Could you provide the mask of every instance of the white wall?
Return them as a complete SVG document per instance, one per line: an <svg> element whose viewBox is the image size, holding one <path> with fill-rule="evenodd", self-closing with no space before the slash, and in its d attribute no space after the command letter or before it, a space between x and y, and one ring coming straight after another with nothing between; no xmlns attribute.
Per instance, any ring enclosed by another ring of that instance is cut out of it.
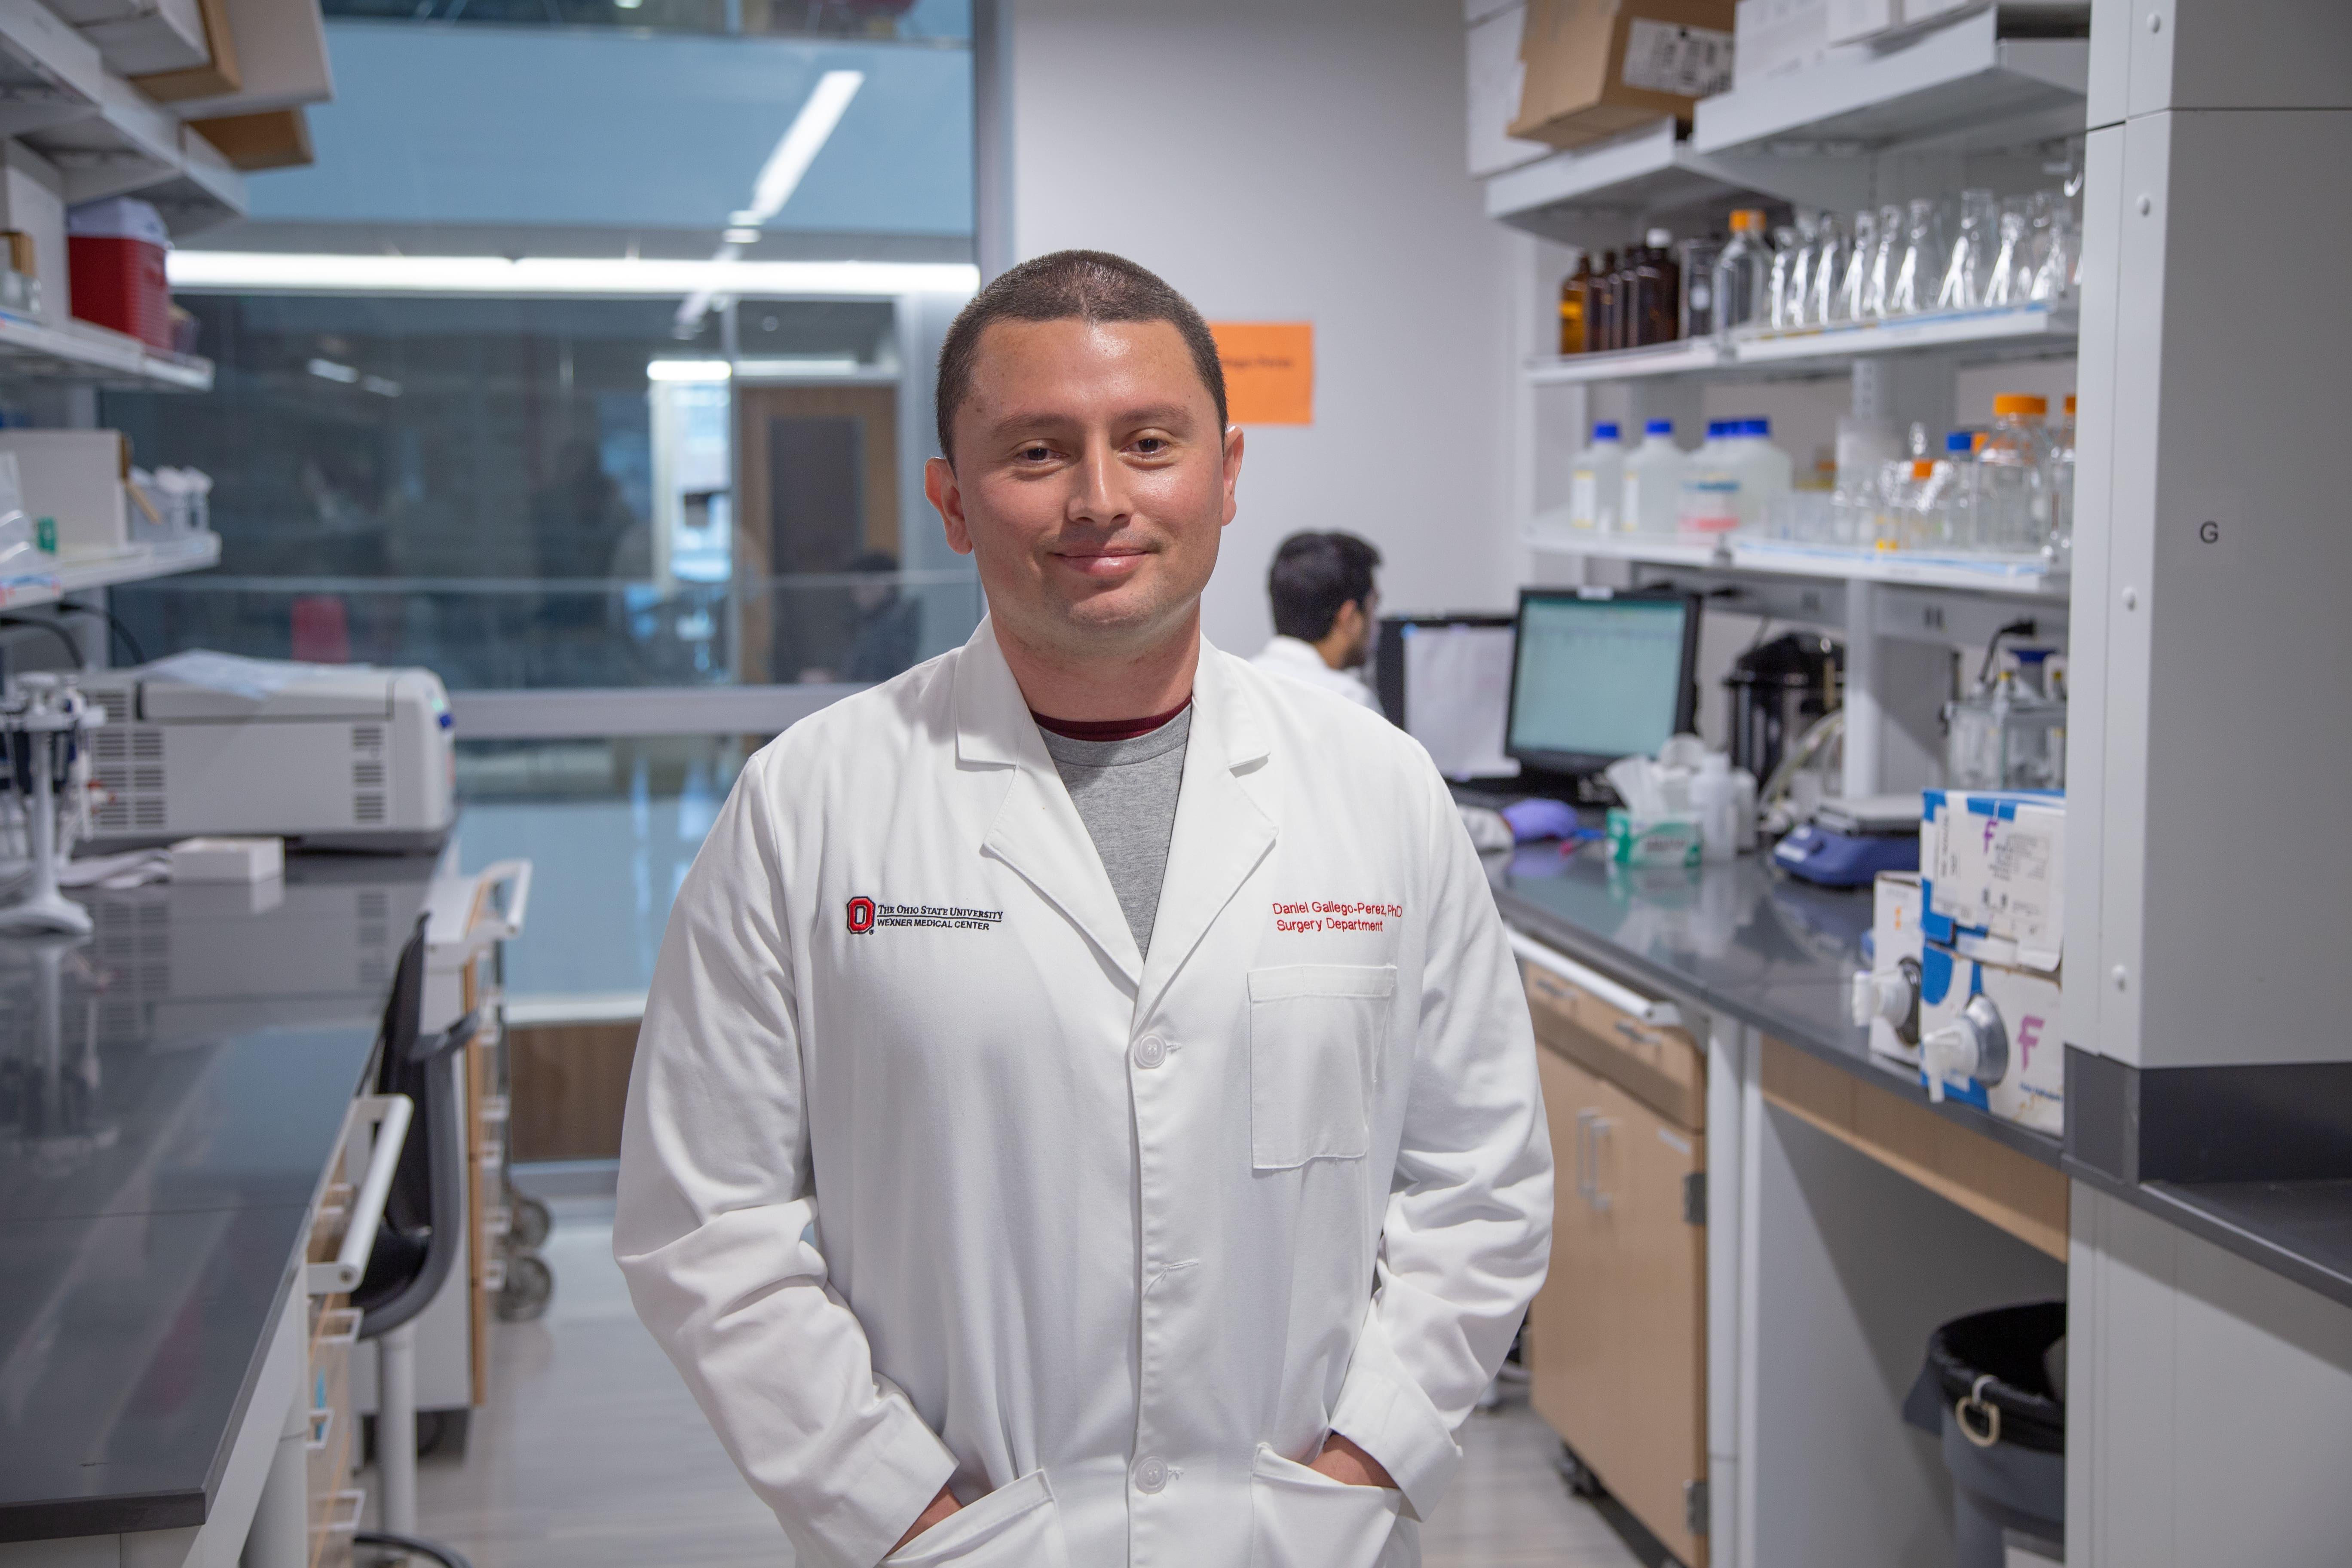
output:
<svg viewBox="0 0 2352 1568"><path fill-rule="evenodd" d="M1017 0L1011 26L1014 246L1024 258L1072 246L1111 249L1161 273L1213 321L1312 321L1317 333L1316 422L1308 427L1249 426L1239 511L1203 605L1209 639L1250 653L1271 633L1263 583L1275 545L1297 529L1347 529L1371 540L1384 554L1383 607L1398 611L1507 607L1523 563L1510 519L1511 257L1519 242L1483 216L1479 190L1465 172L1465 40L1461 8L1449 0Z"/></svg>

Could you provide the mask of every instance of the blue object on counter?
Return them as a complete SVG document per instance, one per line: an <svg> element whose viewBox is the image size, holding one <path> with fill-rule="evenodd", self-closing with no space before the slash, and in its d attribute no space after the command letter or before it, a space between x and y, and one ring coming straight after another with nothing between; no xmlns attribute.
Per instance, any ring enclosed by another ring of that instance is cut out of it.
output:
<svg viewBox="0 0 2352 1568"><path fill-rule="evenodd" d="M1849 835L1823 827L1817 823L1806 823L1794 829L1773 848L1773 859L1792 875L1822 886L1844 888L1869 886L1881 871L1916 871L1918 868L1918 835Z"/></svg>
<svg viewBox="0 0 2352 1568"><path fill-rule="evenodd" d="M1552 838L1575 839L1580 830L1573 808L1565 802L1549 797L1531 796L1502 807L1501 814L1510 824L1517 841L1523 843L1537 839Z"/></svg>

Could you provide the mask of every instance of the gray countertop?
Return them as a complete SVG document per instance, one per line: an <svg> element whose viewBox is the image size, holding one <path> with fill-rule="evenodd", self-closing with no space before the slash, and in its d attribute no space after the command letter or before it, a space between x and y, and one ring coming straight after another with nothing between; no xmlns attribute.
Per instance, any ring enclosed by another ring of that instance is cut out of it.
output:
<svg viewBox="0 0 2352 1568"><path fill-rule="evenodd" d="M98 929L86 939L0 940L0 1542L186 1526L205 1520L288 1289L295 1289L310 1204L335 1147L348 1101L366 1078L392 966L423 905L432 858L295 858L283 888L161 887L86 896ZM58 1028L42 1017L53 984Z"/></svg>
<svg viewBox="0 0 2352 1568"><path fill-rule="evenodd" d="M1611 866L1597 845L1566 856L1547 840L1486 858L1498 904L1508 922L1572 955L1631 980L1726 1014L1920 1104L1930 1104L1915 1072L1874 1056L1845 1012L1848 978L1863 963L1860 943L1873 916L1869 891L1822 889L1790 878L1756 855L1723 866L1639 869ZM2064 1155L2063 1142L1948 1100L1930 1106L1936 1112L2066 1172L2322 1294L2352 1306L2352 1180L2195 1183L2117 1183Z"/></svg>

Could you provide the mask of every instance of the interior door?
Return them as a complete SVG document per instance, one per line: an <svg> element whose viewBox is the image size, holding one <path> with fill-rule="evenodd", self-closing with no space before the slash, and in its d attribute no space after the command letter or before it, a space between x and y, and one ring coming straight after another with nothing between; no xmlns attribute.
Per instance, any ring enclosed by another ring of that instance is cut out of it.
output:
<svg viewBox="0 0 2352 1568"><path fill-rule="evenodd" d="M865 571L887 557L891 570L898 567L900 527L895 388L888 386L743 385L736 388L738 504L735 547L741 633L738 667L744 680L840 679L863 621L870 616L839 574Z"/></svg>
<svg viewBox="0 0 2352 1568"><path fill-rule="evenodd" d="M1689 1528L1685 1488L1705 1476L1704 1230L1685 1215L1687 1182L1703 1165L1703 1143L1614 1085L1547 1047L1538 1056L1559 1170L1551 1273L1530 1311L1535 1406L1625 1507L1684 1563L1704 1568L1706 1541Z"/></svg>

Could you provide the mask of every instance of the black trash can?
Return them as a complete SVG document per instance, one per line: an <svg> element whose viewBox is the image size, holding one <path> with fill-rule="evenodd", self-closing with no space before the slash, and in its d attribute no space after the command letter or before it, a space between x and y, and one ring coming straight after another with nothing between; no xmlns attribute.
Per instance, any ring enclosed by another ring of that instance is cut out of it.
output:
<svg viewBox="0 0 2352 1568"><path fill-rule="evenodd" d="M1957 1568L2004 1568L2004 1531L2024 1535L2063 1559L2064 1494L2063 1356L2067 1309L2062 1300L1993 1310L1952 1320L1930 1335L1925 1365L1904 1406L1906 1420L1937 1436L1954 1486Z"/></svg>

